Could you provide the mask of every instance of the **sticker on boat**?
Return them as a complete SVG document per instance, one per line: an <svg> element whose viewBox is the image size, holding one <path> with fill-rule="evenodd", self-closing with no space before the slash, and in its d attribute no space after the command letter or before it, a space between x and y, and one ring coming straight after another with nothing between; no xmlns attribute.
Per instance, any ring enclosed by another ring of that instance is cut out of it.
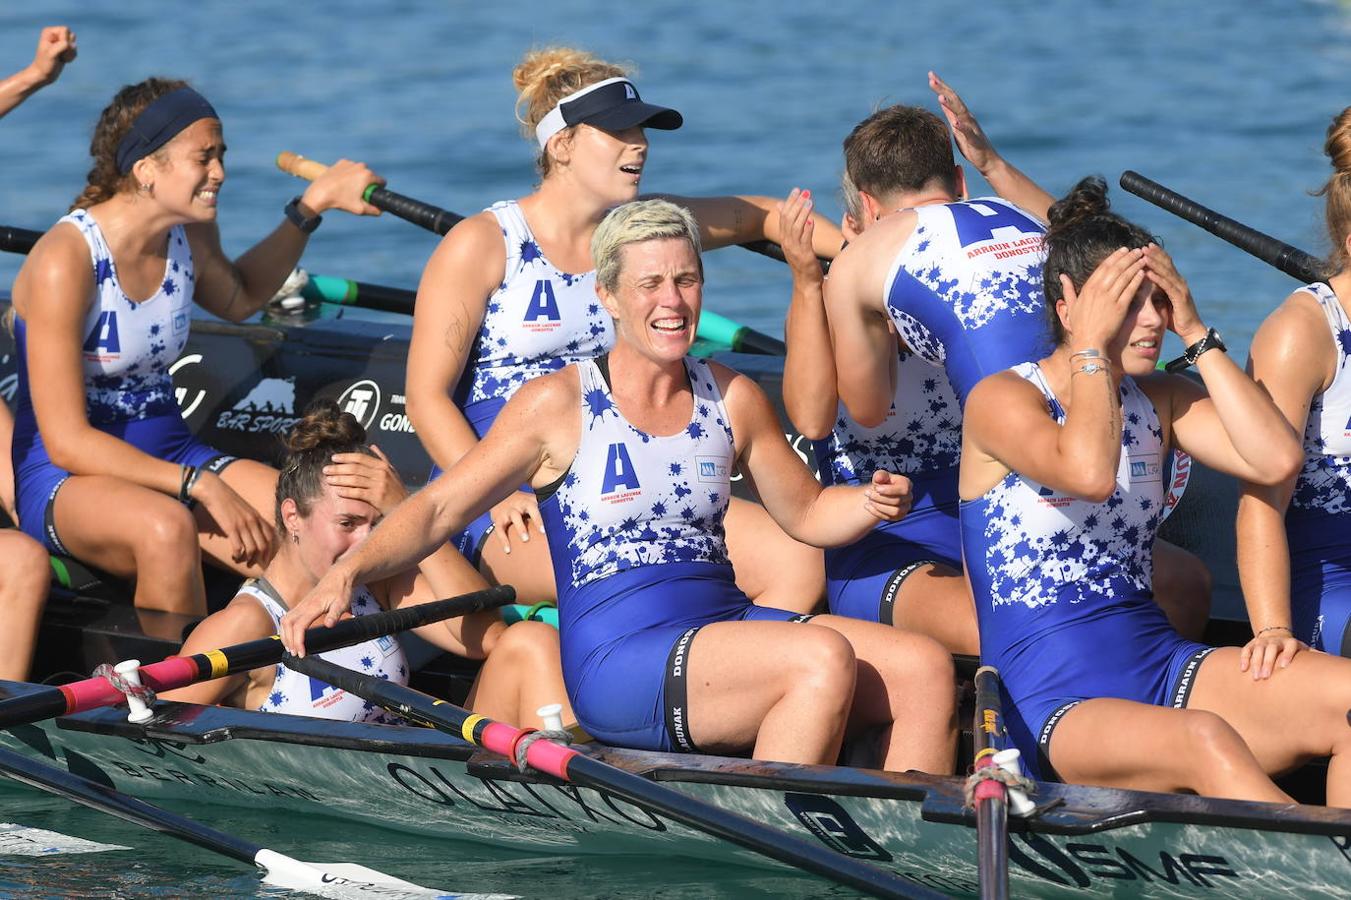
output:
<svg viewBox="0 0 1351 900"><path fill-rule="evenodd" d="M0 823L0 855L27 856L45 856L65 854L91 853L132 849L125 846L99 843L46 830L10 823Z"/></svg>

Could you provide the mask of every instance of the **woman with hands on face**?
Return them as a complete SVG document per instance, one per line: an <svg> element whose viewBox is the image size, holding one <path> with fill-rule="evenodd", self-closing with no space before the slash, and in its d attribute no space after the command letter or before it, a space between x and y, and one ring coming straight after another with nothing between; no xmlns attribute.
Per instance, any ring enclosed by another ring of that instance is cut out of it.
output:
<svg viewBox="0 0 1351 900"><path fill-rule="evenodd" d="M1150 596L1154 533L1161 518L1163 457L1170 447L1180 447L1211 468L1258 484L1278 484L1298 469L1301 456L1296 435L1265 393L1228 358L1217 335L1200 319L1185 280L1149 234L1109 211L1103 181L1085 179L1050 211L1044 283L1057 344L1050 356L983 379L971 393L966 407L961 482L964 552L980 618L982 660L1001 671L1008 729L1035 773L1071 782L1290 803L1269 777L1318 756L1332 756L1327 791L1329 805L1351 805L1351 735L1344 718L1351 701L1351 661L1302 653L1281 678L1259 684L1239 669L1239 648L1210 648L1177 635ZM1202 382L1155 371L1166 329L1179 335ZM1105 740L1108 734L1130 734L1130 740Z"/></svg>
<svg viewBox="0 0 1351 900"><path fill-rule="evenodd" d="M187 343L193 301L219 317L239 322L260 309L290 273L323 213L335 208L358 214L379 214L360 198L367 184L380 181L362 164L340 161L284 208L285 220L269 235L233 262L222 250L216 221L218 197L225 181L225 144L219 117L205 98L180 81L153 78L121 89L101 115L90 146L93 166L72 211L44 235L29 254L12 287L19 377L13 454L20 525L53 552L70 555L135 583L136 606L192 614L206 613L200 557L245 575L258 573L273 553L273 532L266 519L277 472L257 462L235 459L203 444L188 432L175 400L169 368Z"/></svg>
<svg viewBox="0 0 1351 900"><path fill-rule="evenodd" d="M563 674L578 721L591 734L612 744L651 749L753 753L759 758L812 763L834 762L846 732L881 727L883 765L942 773L952 771L955 733L952 662L945 650L930 638L855 620L755 605L735 584L723 532L732 472L739 471L756 487L768 513L793 538L820 547L858 540L877 520L900 518L909 507L909 483L901 476L877 471L867 484L822 488L788 445L773 409L753 381L721 365L687 357L696 333L703 287L698 228L688 211L660 199L623 204L605 217L593 239L598 298L617 323L612 352L533 380L516 392L484 439L451 470L395 510L364 544L342 559L284 620L281 634L289 649L303 652L303 631L314 620L334 621L346 609L353 585L405 567L526 480L535 487L559 582Z"/></svg>
<svg viewBox="0 0 1351 900"><path fill-rule="evenodd" d="M366 444L364 431L354 417L330 403L314 406L287 436L288 452L276 490L276 526L280 548L261 576L246 583L228 607L202 620L179 651L188 655L275 634L286 611L408 494L397 472L379 448ZM540 622L519 622L509 628L490 610L417 628L414 632L442 650L485 662L465 703L478 713L519 725L538 726L537 707L565 700L555 629ZM350 721L397 722L380 708L328 685L311 685L309 678L280 665L194 685L165 695L169 699ZM390 577L356 586L350 597L352 614L361 615L481 590L487 583L453 548L443 544L418 564ZM406 685L410 672L397 635L322 654L325 660Z"/></svg>
<svg viewBox="0 0 1351 900"><path fill-rule="evenodd" d="M1237 564L1254 637L1244 649L1239 665L1256 679L1270 678L1308 648L1351 657L1351 375L1347 365L1351 347L1351 169L1351 110L1350 106L1335 117L1328 129L1324 148L1335 170L1324 187L1326 225L1332 247L1327 279L1298 289L1264 322L1255 335L1250 354L1250 370L1303 439L1304 463L1298 474L1276 485L1244 482L1239 500Z"/></svg>

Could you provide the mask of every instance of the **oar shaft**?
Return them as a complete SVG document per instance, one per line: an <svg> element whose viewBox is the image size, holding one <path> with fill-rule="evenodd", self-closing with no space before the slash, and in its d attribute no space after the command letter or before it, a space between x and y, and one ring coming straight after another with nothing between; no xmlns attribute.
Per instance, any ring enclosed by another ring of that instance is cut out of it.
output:
<svg viewBox="0 0 1351 900"><path fill-rule="evenodd" d="M456 616L462 616L514 602L516 592L509 586L499 586L453 598L343 620L331 628L313 628L306 632L305 645L312 653L325 652ZM140 668L141 682L154 691L165 691L279 662L285 651L278 636L274 636L186 657L172 657ZM120 703L124 697L105 678L93 678L0 701L0 728Z"/></svg>
<svg viewBox="0 0 1351 900"><path fill-rule="evenodd" d="M939 897L936 893L869 864L848 857L756 821L680 793L655 782L614 767L547 740L536 740L526 750L527 763L544 773L585 786L602 789L650 811L774 859L882 897ZM480 716L407 687L359 673L309 655L301 660L288 655L283 662L288 666L386 708L513 759L517 743L527 732Z"/></svg>
<svg viewBox="0 0 1351 900"><path fill-rule="evenodd" d="M0 250L21 254L27 254L41 236L41 232L29 229L10 226L0 226Z"/></svg>
<svg viewBox="0 0 1351 900"><path fill-rule="evenodd" d="M1134 171L1126 170L1119 179L1122 188L1204 229L1298 280L1305 283L1323 280L1326 276L1326 267L1323 261L1296 247L1212 210Z"/></svg>
<svg viewBox="0 0 1351 900"><path fill-rule="evenodd" d="M1007 789L1003 783L991 779L977 782L974 797L977 826L978 860L978 877L981 900L1005 900L1009 895L1008 880ZM974 769L996 766L993 753L1001 749L1004 735L998 673L992 666L981 666L973 678L975 693L975 719L973 723Z"/></svg>

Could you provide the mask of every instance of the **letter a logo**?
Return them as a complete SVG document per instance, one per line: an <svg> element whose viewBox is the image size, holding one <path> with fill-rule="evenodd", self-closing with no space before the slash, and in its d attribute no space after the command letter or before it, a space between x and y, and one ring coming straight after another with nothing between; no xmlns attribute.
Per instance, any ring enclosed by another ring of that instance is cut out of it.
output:
<svg viewBox="0 0 1351 900"><path fill-rule="evenodd" d="M1027 216L1013 209L1000 205L970 202L963 204L952 204L947 207L952 216L961 246L967 247L975 243L993 240L995 231L999 229L1013 229L1016 234L1023 235L1041 234L1045 230Z"/></svg>
<svg viewBox="0 0 1351 900"><path fill-rule="evenodd" d="M524 317L523 321L538 320L542 318L555 322L560 321L560 315L551 279L539 279L536 285L531 300Z"/></svg>
<svg viewBox="0 0 1351 900"><path fill-rule="evenodd" d="M625 445L621 442L611 444L608 449L605 473L601 493L606 494L613 493L621 488L636 489L640 487L638 479Z"/></svg>
<svg viewBox="0 0 1351 900"><path fill-rule="evenodd" d="M90 353L97 353L101 351L112 353L120 353L120 344L115 311L105 311L100 313L97 321L83 346L84 351Z"/></svg>

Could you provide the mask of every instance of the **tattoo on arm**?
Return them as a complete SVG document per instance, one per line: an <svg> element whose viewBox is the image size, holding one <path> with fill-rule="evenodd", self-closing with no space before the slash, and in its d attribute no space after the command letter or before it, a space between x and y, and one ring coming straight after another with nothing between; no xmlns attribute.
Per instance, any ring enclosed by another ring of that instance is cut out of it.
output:
<svg viewBox="0 0 1351 900"><path fill-rule="evenodd" d="M458 316L454 316L448 326L445 333L445 344L448 349L458 353L467 352L471 347L474 335L470 334L465 320Z"/></svg>

